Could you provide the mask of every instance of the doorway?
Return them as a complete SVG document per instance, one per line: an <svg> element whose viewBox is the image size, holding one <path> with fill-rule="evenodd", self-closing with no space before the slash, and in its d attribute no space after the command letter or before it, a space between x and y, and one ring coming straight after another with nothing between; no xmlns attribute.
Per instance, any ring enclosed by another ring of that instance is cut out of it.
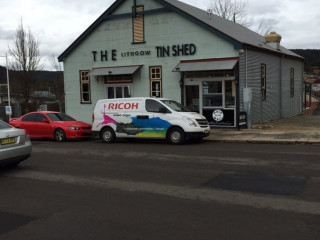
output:
<svg viewBox="0 0 320 240"><path fill-rule="evenodd" d="M199 85L187 85L186 87L185 85L186 95L186 106L191 110L195 112L196 112L200 113L199 100Z"/></svg>

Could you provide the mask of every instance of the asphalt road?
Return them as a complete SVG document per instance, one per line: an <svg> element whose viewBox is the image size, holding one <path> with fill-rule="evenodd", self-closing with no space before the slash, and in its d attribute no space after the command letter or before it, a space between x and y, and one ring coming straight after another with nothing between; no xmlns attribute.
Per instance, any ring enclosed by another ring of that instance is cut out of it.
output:
<svg viewBox="0 0 320 240"><path fill-rule="evenodd" d="M267 239L304 239L320 239L320 150L318 145L249 144L216 143L208 141L180 146L172 146L160 141L150 141L117 142L113 144L105 144L98 140L59 143L47 140L33 140L33 153L31 158L15 168L0 170L0 240L51 239L170 239L238 239Z"/></svg>

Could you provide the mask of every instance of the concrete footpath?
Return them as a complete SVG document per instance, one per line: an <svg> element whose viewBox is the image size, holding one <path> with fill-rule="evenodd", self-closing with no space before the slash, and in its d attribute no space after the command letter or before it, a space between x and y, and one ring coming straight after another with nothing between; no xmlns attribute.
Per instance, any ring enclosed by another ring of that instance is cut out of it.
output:
<svg viewBox="0 0 320 240"><path fill-rule="evenodd" d="M204 139L219 142L251 143L273 143L280 144L278 143L293 144L320 144L320 116L298 116L288 119L282 119L267 123L260 124L256 124L252 125L250 129L239 129L241 130L233 129L211 129L211 135Z"/></svg>

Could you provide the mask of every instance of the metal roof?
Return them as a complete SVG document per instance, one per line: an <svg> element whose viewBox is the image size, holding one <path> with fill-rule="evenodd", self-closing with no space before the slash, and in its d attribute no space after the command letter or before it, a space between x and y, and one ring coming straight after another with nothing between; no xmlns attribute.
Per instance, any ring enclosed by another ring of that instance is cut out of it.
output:
<svg viewBox="0 0 320 240"><path fill-rule="evenodd" d="M201 71L222 70L229 70L234 69L234 68L238 61L238 58L232 58L228 59L226 58L222 58L220 59L214 59L194 60L182 61L175 67L173 71L176 72L176 71L180 72Z"/></svg>
<svg viewBox="0 0 320 240"><path fill-rule="evenodd" d="M88 74L88 76L98 76L117 75L126 75L133 74L138 70L140 69L142 65L137 65L133 66L129 66L113 67L109 67L93 68Z"/></svg>
<svg viewBox="0 0 320 240"><path fill-rule="evenodd" d="M189 15L198 20L204 24L211 27L217 31L243 44L266 50L284 54L296 57L303 59L301 56L291 51L280 45L280 51L274 48L267 45L263 36L239 24L229 20L223 18L214 14L208 15L208 12L176 0L159 0L167 3Z"/></svg>
<svg viewBox="0 0 320 240"><path fill-rule="evenodd" d="M276 54L282 54L294 57L302 60L304 58L280 45L280 49L278 50L266 44L264 37L253 31L239 24L216 15L212 14L208 15L207 11L200 9L176 0L154 0L164 6L164 9L175 12L190 20L227 41L233 44L236 48L240 48L244 45L248 47L252 47L272 52ZM87 29L58 57L58 61L63 61L81 42L85 40L87 36L93 32L97 26L99 26L102 22L112 18L112 14L125 0L117 0ZM119 14L123 17L131 17L130 13L126 14Z"/></svg>

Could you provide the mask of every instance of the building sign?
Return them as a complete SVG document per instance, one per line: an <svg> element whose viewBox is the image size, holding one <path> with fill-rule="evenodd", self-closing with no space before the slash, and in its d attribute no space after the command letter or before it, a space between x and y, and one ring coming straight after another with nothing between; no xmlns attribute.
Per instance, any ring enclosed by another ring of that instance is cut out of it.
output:
<svg viewBox="0 0 320 240"><path fill-rule="evenodd" d="M210 126L219 126L234 127L235 123L234 112L234 110L228 109L229 110L223 109L203 109L203 113L202 114L206 117L208 121Z"/></svg>
<svg viewBox="0 0 320 240"><path fill-rule="evenodd" d="M125 51L120 51L116 49L111 49L113 50L108 50L92 51L93 60L94 62L99 61L117 61L119 56L123 58L128 57L138 57L149 56L153 54L152 50L147 50ZM195 55L197 49L195 44L174 44L176 45L168 46L156 46L155 49L156 55L158 58L163 57L171 57L184 56Z"/></svg>
<svg viewBox="0 0 320 240"><path fill-rule="evenodd" d="M195 55L196 51L196 46L193 44L180 44L182 45L164 46L156 46L157 57L163 57L178 56L182 56Z"/></svg>

